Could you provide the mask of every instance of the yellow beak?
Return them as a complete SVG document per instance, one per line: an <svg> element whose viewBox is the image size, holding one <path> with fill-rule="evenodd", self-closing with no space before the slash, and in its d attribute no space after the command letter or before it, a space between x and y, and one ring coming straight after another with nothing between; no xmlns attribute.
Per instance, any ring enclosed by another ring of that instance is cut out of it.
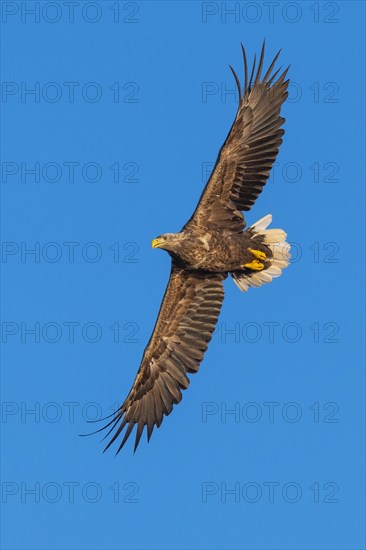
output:
<svg viewBox="0 0 366 550"><path fill-rule="evenodd" d="M152 240L152 248L158 248L163 244L164 240L160 238L157 238Z"/></svg>

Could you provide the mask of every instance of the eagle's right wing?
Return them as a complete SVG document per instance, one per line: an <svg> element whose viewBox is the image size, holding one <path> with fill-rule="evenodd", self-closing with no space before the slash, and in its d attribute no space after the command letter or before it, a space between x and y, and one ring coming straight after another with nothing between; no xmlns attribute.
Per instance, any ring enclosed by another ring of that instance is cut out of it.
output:
<svg viewBox="0 0 366 550"><path fill-rule="evenodd" d="M140 440L144 427L147 426L148 441L155 425L160 427L164 415L169 415L174 405L181 400L181 390L188 388L189 380L186 374L197 372L217 322L224 296L223 281L227 275L195 272L190 272L175 266L173 261L171 274L153 333L144 353L141 364L130 392L124 402L114 415L112 420L103 428L111 427L106 437L115 429L116 430L106 449L117 439L127 424L127 428L117 452L119 452L130 435L135 424L137 424L135 451Z"/></svg>

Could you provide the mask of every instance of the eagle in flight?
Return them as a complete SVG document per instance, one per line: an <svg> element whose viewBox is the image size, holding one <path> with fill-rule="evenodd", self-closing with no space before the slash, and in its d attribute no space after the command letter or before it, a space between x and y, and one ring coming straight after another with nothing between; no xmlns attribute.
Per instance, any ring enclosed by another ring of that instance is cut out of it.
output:
<svg viewBox="0 0 366 550"><path fill-rule="evenodd" d="M106 438L113 433L106 449L121 436L117 453L121 450L136 424L135 451L146 425L148 442L155 426L160 427L164 417L170 414L174 404L181 402L181 392L189 386L190 381L187 375L197 372L216 325L224 297L224 280L230 275L240 290L247 291L249 287L258 287L279 276L289 261L289 244L285 242L286 234L282 229L267 229L272 219L271 215L266 216L247 229L242 211L250 210L266 182L282 142L284 118L280 116L281 107L288 95L287 69L278 76L280 69L273 73L280 51L275 57L262 78L265 44L263 44L257 70L255 57L249 79L246 54L242 45L244 68L244 90L234 69L230 65L239 93L239 102L236 116L225 142L219 152L215 166L192 216L179 233L164 233L152 241L152 247L166 250L171 257L171 271L169 280L153 332L144 352L140 366L131 390L120 408L107 418L113 417L100 431L109 428Z"/></svg>

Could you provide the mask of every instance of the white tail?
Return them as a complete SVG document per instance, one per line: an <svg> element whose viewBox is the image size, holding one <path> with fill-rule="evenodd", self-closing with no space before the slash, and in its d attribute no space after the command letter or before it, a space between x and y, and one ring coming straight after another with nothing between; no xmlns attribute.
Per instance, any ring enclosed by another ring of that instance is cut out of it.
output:
<svg viewBox="0 0 366 550"><path fill-rule="evenodd" d="M250 286L257 287L261 286L272 281L272 279L278 277L282 274L282 270L289 264L290 254L290 246L286 241L287 234L281 229L266 229L272 221L272 215L269 214L259 220L248 229L253 231L252 238L259 235L263 237L263 243L271 249L273 256L271 259L271 265L267 268L262 270L249 273L233 273L232 278L241 291L247 291Z"/></svg>

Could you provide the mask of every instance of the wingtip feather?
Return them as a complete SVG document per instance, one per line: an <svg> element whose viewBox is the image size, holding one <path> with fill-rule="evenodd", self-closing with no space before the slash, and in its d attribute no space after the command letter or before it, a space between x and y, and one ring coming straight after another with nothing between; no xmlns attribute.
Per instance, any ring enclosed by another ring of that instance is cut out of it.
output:
<svg viewBox="0 0 366 550"><path fill-rule="evenodd" d="M241 102L242 96L240 82L239 78L237 74L231 65L229 63L229 66L232 72L237 86L239 97L239 103Z"/></svg>

